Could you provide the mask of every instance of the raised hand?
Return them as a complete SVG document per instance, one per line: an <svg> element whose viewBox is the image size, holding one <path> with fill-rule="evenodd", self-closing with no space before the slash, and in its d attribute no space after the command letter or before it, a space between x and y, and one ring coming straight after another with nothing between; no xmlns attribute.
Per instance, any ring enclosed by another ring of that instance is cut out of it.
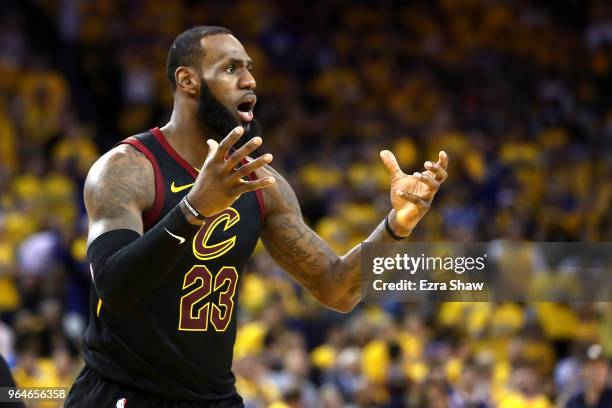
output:
<svg viewBox="0 0 612 408"><path fill-rule="evenodd" d="M429 210L431 203L441 184L447 177L448 155L443 151L439 151L439 160L435 163L428 161L424 163L425 172L415 172L411 175L406 174L401 170L393 153L387 150L380 151L380 156L390 175L391 181L390 197L393 208L395 210L394 229L398 235L407 236Z"/></svg>
<svg viewBox="0 0 612 408"><path fill-rule="evenodd" d="M232 146L237 142L244 132L243 127L235 127L219 144L210 138L207 142L209 148L207 157L193 186L187 197L192 206L201 214L208 217L219 213L236 201L242 194L274 185L275 180L273 176L249 181L242 179L257 169L271 162L272 154L266 154L240 167L236 168L244 158L261 145L262 141L261 137L255 137L229 155Z"/></svg>

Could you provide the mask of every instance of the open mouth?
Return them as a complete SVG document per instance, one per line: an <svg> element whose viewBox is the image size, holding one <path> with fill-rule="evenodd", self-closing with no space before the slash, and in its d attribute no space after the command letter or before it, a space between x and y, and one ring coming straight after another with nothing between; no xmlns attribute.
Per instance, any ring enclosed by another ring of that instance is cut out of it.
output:
<svg viewBox="0 0 612 408"><path fill-rule="evenodd" d="M254 95L250 95L243 99L237 106L237 112L239 117L245 122L249 122L253 120L253 109L255 105L256 101L256 97Z"/></svg>

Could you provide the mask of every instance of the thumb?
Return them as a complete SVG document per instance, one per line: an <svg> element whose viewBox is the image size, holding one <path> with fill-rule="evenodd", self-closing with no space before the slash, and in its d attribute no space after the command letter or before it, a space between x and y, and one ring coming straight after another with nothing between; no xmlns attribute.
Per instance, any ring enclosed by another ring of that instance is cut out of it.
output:
<svg viewBox="0 0 612 408"><path fill-rule="evenodd" d="M393 153L388 150L384 150L380 152L380 156L390 175L392 180L396 179L398 177L404 175Z"/></svg>

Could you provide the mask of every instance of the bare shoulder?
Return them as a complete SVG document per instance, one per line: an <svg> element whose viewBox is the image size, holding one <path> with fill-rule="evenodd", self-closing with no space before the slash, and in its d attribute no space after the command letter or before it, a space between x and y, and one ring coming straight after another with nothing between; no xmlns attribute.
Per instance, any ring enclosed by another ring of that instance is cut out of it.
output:
<svg viewBox="0 0 612 408"><path fill-rule="evenodd" d="M142 212L153 205L155 197L155 179L153 167L146 156L130 145L123 144L114 148L99 158L90 169L84 187L84 199L90 223L90 241L98 235L108 230L118 228L128 228L142 231L142 219L136 220L136 216L140 217Z"/></svg>
<svg viewBox="0 0 612 408"><path fill-rule="evenodd" d="M296 195L293 189L289 183L279 172L269 165L266 165L254 171L257 178L270 177L274 177L276 182L271 186L261 190L264 196L264 200L266 207L267 213L271 215L278 214L283 214L295 212L300 212L299 203Z"/></svg>

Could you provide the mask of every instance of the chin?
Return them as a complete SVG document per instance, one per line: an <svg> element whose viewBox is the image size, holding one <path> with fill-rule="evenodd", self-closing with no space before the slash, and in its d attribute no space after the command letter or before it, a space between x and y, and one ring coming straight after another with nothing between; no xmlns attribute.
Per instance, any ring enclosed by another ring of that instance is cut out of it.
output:
<svg viewBox="0 0 612 408"><path fill-rule="evenodd" d="M240 125L241 126L244 128L244 134L248 134L251 128L251 122L241 122Z"/></svg>
<svg viewBox="0 0 612 408"><path fill-rule="evenodd" d="M239 119L236 122L236 126L241 126L244 130L243 136L240 138L246 141L256 136L261 136L261 130L260 126L258 122L255 118L250 119L252 120L247 121Z"/></svg>

